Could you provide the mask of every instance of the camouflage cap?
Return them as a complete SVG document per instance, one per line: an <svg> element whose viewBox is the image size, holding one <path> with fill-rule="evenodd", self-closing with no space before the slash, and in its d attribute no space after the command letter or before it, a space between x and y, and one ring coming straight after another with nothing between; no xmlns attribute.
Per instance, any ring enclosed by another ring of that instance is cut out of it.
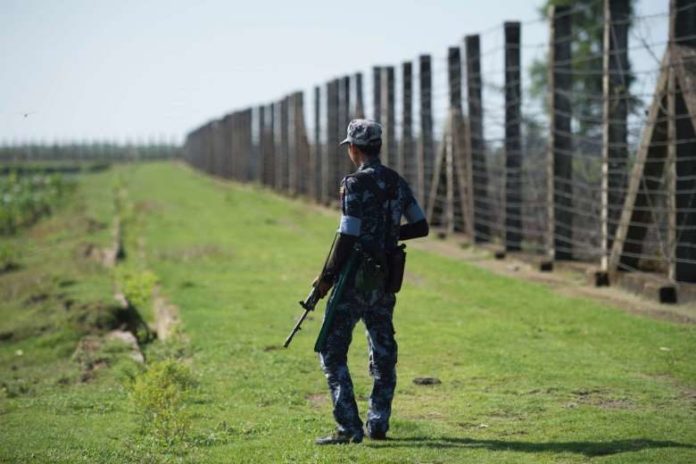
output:
<svg viewBox="0 0 696 464"><path fill-rule="evenodd" d="M362 119L354 119L349 124L347 130L347 137L339 144L341 145L349 143L360 146L375 145L381 142L382 130L382 126L374 120Z"/></svg>

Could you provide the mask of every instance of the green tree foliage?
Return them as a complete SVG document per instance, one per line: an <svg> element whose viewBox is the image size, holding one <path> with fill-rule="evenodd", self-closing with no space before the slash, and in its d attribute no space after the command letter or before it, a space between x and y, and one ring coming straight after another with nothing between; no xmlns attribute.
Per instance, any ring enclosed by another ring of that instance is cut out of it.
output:
<svg viewBox="0 0 696 464"><path fill-rule="evenodd" d="M540 9L540 14L547 19L550 6L570 6L572 10L572 60L573 82L571 99L577 134L585 136L598 136L602 126L594 121L601 120L603 111L601 98L602 92L603 45L603 0L547 0ZM535 61L530 68L531 96L537 99L546 99L548 94L548 58L544 57ZM629 94L629 109L636 110L639 104L638 100L630 95L630 87L635 79L629 62L626 71L626 84ZM629 13L633 17L633 0L630 0Z"/></svg>

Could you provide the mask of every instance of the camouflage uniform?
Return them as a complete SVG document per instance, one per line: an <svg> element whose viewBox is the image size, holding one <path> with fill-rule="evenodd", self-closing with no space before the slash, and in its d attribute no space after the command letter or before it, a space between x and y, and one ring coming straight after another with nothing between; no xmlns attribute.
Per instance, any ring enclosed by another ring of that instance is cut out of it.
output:
<svg viewBox="0 0 696 464"><path fill-rule="evenodd" d="M337 423L339 432L362 436L362 422L359 415L347 362L347 354L355 325L361 318L365 324L369 350L369 371L374 381L369 401L367 424L368 433L386 433L389 427L392 400L396 383L397 346L392 319L396 296L380 288L366 291L356 287L354 275L349 277L342 298L337 307L334 321L327 339L326 348L318 354L331 391L334 417ZM406 182L395 172L380 163L379 158L374 157L360 166L358 172L369 173L382 190L397 182L396 197L382 204L365 185L363 180L348 176L341 181L341 196L342 214L339 232L357 237L363 249L369 251L386 250L397 246L402 214L410 223L423 218L423 214ZM390 228L386 230L386 216L391 211ZM349 136L353 125L354 120L349 127Z"/></svg>

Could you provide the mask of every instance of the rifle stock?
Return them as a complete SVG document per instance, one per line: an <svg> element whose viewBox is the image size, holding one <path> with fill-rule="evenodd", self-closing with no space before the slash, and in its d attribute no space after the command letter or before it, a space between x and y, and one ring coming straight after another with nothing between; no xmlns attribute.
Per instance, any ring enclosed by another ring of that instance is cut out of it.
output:
<svg viewBox="0 0 696 464"><path fill-rule="evenodd" d="M346 264L342 270L335 286L327 303L323 323L313 350L318 353L324 350L326 346L326 341L333 322L337 306L341 299L348 277L352 272L356 264L358 257L358 253L360 246L356 244Z"/></svg>

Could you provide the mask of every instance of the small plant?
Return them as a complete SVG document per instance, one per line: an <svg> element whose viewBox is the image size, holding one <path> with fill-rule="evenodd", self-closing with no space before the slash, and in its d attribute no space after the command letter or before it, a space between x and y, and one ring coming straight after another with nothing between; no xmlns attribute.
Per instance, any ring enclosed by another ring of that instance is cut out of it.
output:
<svg viewBox="0 0 696 464"><path fill-rule="evenodd" d="M148 433L156 440L164 444L171 445L179 443L185 438L190 426L190 419L184 408L187 397L195 382L189 368L182 363L172 360L153 363L144 373L135 378L131 396L134 409L140 417L143 430Z"/></svg>
<svg viewBox="0 0 696 464"><path fill-rule="evenodd" d="M153 290L158 281L156 275L150 271L138 271L124 267L118 267L116 270L116 279L130 304L136 308L143 308L150 302Z"/></svg>
<svg viewBox="0 0 696 464"><path fill-rule="evenodd" d="M19 267L19 258L17 249L16 249L8 244L0 244L0 274L4 272L11 271Z"/></svg>

